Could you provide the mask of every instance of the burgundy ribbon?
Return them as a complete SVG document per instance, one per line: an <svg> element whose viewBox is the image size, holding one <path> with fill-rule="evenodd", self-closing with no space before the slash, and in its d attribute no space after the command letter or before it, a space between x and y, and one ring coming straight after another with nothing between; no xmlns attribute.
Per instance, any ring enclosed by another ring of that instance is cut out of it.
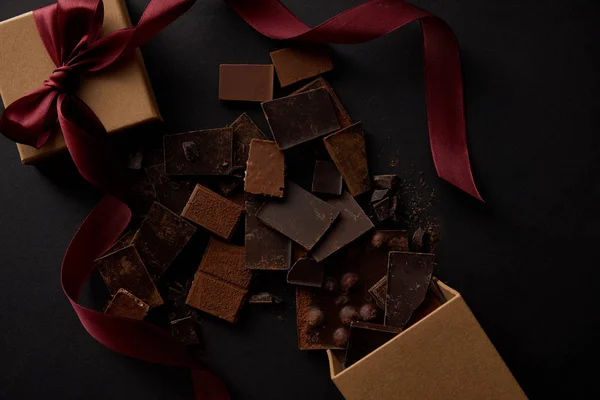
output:
<svg viewBox="0 0 600 400"><path fill-rule="evenodd" d="M451 29L443 20L415 6L400 0L372 0L344 11L318 26L311 29L301 21L277 0L225 0L228 5L253 28L265 36L274 39L327 43L351 44L365 42L388 34L411 22L418 20L421 24L424 49L424 63L430 146L438 176L483 202L473 179L468 153L466 137L466 127L463 102L463 90L459 48L455 37Z"/></svg>
<svg viewBox="0 0 600 400"><path fill-rule="evenodd" d="M58 123L75 164L83 177L108 193L88 216L74 237L64 257L61 274L63 289L86 330L103 345L124 355L150 362L191 368L195 397L199 400L228 400L229 396L224 384L190 357L186 349L163 330L149 323L106 315L77 304L81 289L94 267L94 260L108 249L120 236L131 220L131 211L122 200L124 171L107 145L105 128L90 108L74 94L80 75L101 71L128 55L181 15L193 4L195 0L151 0L137 26L125 29L100 37L103 18L103 0L58 0L57 4L34 11L34 18L41 38L56 68L43 86L10 104L0 120L0 132L14 141L39 148L46 143ZM471 172L467 149L459 52L455 37L448 25L438 18L401 0L373 0L343 12L312 30L300 21L277 0L225 0L238 14L260 33L271 38L333 43L359 43L385 35L412 21L420 20L423 33L429 132L434 162L439 176L480 200Z"/></svg>

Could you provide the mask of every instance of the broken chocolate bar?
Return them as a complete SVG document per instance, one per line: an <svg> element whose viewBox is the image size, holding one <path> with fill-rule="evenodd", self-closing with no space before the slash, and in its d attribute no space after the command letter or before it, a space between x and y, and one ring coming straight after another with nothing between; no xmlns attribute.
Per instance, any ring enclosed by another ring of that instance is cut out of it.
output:
<svg viewBox="0 0 600 400"><path fill-rule="evenodd" d="M261 202L248 201L245 206L246 212L245 237L245 266L249 269L280 270L286 270L290 269L292 250L292 244L291 240L265 225L257 219L256 214L262 205Z"/></svg>
<svg viewBox="0 0 600 400"><path fill-rule="evenodd" d="M272 100L273 96L274 76L274 72L273 65L249 64L221 64L219 75L219 100L236 101L261 102Z"/></svg>
<svg viewBox="0 0 600 400"><path fill-rule="evenodd" d="M270 53L271 59L275 68L280 84L282 88L303 80L308 79L332 70L333 66L331 59L324 47L314 45L310 47L306 46L300 46L278 50Z"/></svg>
<svg viewBox="0 0 600 400"><path fill-rule="evenodd" d="M323 283L324 273L324 266L317 263L314 259L306 258L299 258L294 264L287 275L287 282L291 284L313 287L321 287Z"/></svg>
<svg viewBox="0 0 600 400"><path fill-rule="evenodd" d="M94 262L108 289L111 294L115 295L120 288L125 289L140 299L152 308L164 303L150 276L140 256L134 246L130 246L100 258Z"/></svg>
<svg viewBox="0 0 600 400"><path fill-rule="evenodd" d="M378 190L374 190L370 200L371 203L376 203L381 200L385 198L389 194L389 190L385 189L376 189Z"/></svg>
<svg viewBox="0 0 600 400"><path fill-rule="evenodd" d="M312 186L312 192L337 195L342 194L342 186L343 184L342 177L334 163L329 161L316 161L314 170Z"/></svg>
<svg viewBox="0 0 600 400"><path fill-rule="evenodd" d="M271 200L266 203L257 214L259 220L299 244L307 250L311 250L329 229L339 215L339 211L292 182L287 182L287 190L284 200Z"/></svg>
<svg viewBox="0 0 600 400"><path fill-rule="evenodd" d="M262 139L267 140L266 136L255 124L245 112L230 125L233 130L233 166L232 170L236 172L246 169L246 164L248 157L250 143L252 139Z"/></svg>
<svg viewBox="0 0 600 400"><path fill-rule="evenodd" d="M316 261L320 262L355 240L375 227L369 218L351 195L346 190L341 197L330 199L326 202L337 209L340 213L339 218L328 233L313 249L311 253L313 257Z"/></svg>
<svg viewBox="0 0 600 400"><path fill-rule="evenodd" d="M247 295L252 273L244 267L244 248L228 244L211 238L193 282L186 301L188 305L233 323L237 320L241 308Z"/></svg>
<svg viewBox="0 0 600 400"><path fill-rule="evenodd" d="M325 145L333 161L342 175L351 194L356 196L369 190L370 186L370 180L368 170L366 154L366 146L362 127L362 123L359 122L324 138Z"/></svg>
<svg viewBox="0 0 600 400"><path fill-rule="evenodd" d="M181 214L184 217L225 239L230 239L237 225L244 210L242 206L231 201L200 185L196 185L195 189Z"/></svg>
<svg viewBox="0 0 600 400"><path fill-rule="evenodd" d="M299 348L303 350L345 348L349 333L349 327L352 322L357 321L376 323L383 323L384 314L370 297L367 291L387 273L388 252L402 243L409 245L405 231L382 231L365 235L349 246L328 258L322 264L326 275L321 288L298 287L296 294L297 321Z"/></svg>
<svg viewBox="0 0 600 400"><path fill-rule="evenodd" d="M167 175L227 175L231 169L233 162L233 128L222 128L168 135L164 136L165 160L165 170Z"/></svg>
<svg viewBox="0 0 600 400"><path fill-rule="evenodd" d="M403 331L400 328L361 322L355 322L351 324L350 333L350 338L346 352L344 367L347 368L363 358L392 339L397 335Z"/></svg>
<svg viewBox="0 0 600 400"><path fill-rule="evenodd" d="M374 187L381 190L386 189L391 190L396 189L399 183L399 179L398 175L394 174L390 174L386 175L374 175L373 180Z"/></svg>
<svg viewBox="0 0 600 400"><path fill-rule="evenodd" d="M139 320L143 320L149 311L150 306L126 290L121 287L109 302L104 312L105 314L110 315Z"/></svg>
<svg viewBox="0 0 600 400"><path fill-rule="evenodd" d="M414 312L424 300L427 293L433 270L435 257L434 254L401 252L391 251L389 255L388 278L388 290L385 311L385 325L395 326L402 328L409 320Z"/></svg>
<svg viewBox="0 0 600 400"><path fill-rule="evenodd" d="M283 152L280 151L276 143L272 141L257 139L252 139L250 143L250 149L248 155L247 166L245 180L245 191L249 193L277 197L283 197L285 182L285 160Z"/></svg>
<svg viewBox="0 0 600 400"><path fill-rule="evenodd" d="M334 91L327 81L324 78L320 77L292 93L294 94L301 93L316 89L323 88L327 90L333 103L336 113L341 130L342 129L352 125L352 121L349 115L343 106L339 98Z"/></svg>
<svg viewBox="0 0 600 400"><path fill-rule="evenodd" d="M316 89L263 103L262 107L276 142L281 150L286 150L295 146L328 134L337 131L340 127L329 93L324 89Z"/></svg>
<svg viewBox="0 0 600 400"><path fill-rule="evenodd" d="M386 275L371 287L368 292L371 296L377 305L381 310L385 310L385 306L387 294L387 275Z"/></svg>
<svg viewBox="0 0 600 400"><path fill-rule="evenodd" d="M279 297L266 292L261 292L250 296L249 303L252 304L278 304L283 302L283 299Z"/></svg>
<svg viewBox="0 0 600 400"><path fill-rule="evenodd" d="M193 191L195 185L189 179L179 180L174 180L166 175L164 167L164 162L156 165L146 168L146 172L151 183L153 184L158 200L161 204L177 214L181 213L190 196Z"/></svg>
<svg viewBox="0 0 600 400"><path fill-rule="evenodd" d="M391 212L390 205L390 198L385 198L373 204L373 209L375 213L376 219L379 222L387 221L390 217Z"/></svg>
<svg viewBox="0 0 600 400"><path fill-rule="evenodd" d="M142 223L134 238L132 243L136 248L145 264L149 274L154 280L162 275L189 241L195 232L196 228L179 216L158 203L154 203L151 209Z"/></svg>

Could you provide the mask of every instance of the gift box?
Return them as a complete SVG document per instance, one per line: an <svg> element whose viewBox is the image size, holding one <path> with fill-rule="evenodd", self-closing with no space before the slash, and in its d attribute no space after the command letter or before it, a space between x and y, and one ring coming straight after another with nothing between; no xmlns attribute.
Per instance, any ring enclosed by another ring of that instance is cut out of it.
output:
<svg viewBox="0 0 600 400"><path fill-rule="evenodd" d="M347 400L384 400L391 399L414 400L444 400L453 399L468 400L495 399L517 400L528 399L486 335L459 293L440 282L440 287L448 301L421 320L357 362L345 369L334 353L328 351L331 378Z"/></svg>
<svg viewBox="0 0 600 400"><path fill-rule="evenodd" d="M134 55L99 73L83 76L77 94L97 115L110 135L138 125L161 120L159 112L141 54L138 50ZM5 106L9 104L31 91L40 87L56 68L43 44L37 29L32 11L0 23L0 95ZM38 149L29 146L17 144L22 164L32 164L65 151L66 145L61 133L57 131L42 148ZM113 31L132 26L124 0L104 0L105 13L102 34L104 35Z"/></svg>

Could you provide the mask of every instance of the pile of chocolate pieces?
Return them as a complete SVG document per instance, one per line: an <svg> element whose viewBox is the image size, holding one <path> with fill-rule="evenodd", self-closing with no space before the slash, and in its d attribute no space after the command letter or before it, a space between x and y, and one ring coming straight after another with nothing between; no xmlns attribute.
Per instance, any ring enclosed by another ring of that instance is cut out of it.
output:
<svg viewBox="0 0 600 400"><path fill-rule="evenodd" d="M331 86L321 77L285 97L272 100L273 66L228 65L221 73L221 97L240 100L263 100L262 108L274 140L270 140L245 113L227 127L164 136L164 149L131 154L129 165L139 178L132 187L133 208L144 217L95 263L112 296L104 312L122 317L144 319L151 309L166 309L173 335L188 346L200 343L197 332L198 311L235 323L245 303L276 303L282 300L268 293L250 294L254 270L287 271L287 284L295 285L298 344L301 350L318 349L346 350L345 366L353 364L446 301L432 276L435 257L430 254L427 229L406 230L389 230L390 225L402 227L401 181L396 175L369 176L365 140L361 123L353 123ZM331 70L331 60L321 52L283 50L271 54L282 87ZM186 252L203 253L200 262L184 267L192 271L187 282L172 279L178 256L187 247ZM254 82L260 90L250 89L238 82ZM206 238L202 245L193 242L196 235ZM387 229L375 229L383 224Z"/></svg>

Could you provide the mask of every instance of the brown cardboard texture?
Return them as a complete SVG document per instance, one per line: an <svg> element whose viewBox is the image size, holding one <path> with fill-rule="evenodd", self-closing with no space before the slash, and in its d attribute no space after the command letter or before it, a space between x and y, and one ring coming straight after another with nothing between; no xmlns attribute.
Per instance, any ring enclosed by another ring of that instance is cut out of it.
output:
<svg viewBox="0 0 600 400"><path fill-rule="evenodd" d="M484 399L505 400L528 399L469 309L460 294L440 282L439 285L448 301L423 319L345 370L332 352L328 350L331 378L347 400L480 400Z"/></svg>
<svg viewBox="0 0 600 400"><path fill-rule="evenodd" d="M138 50L135 55L99 73L82 77L81 84L77 94L94 111L110 134L144 123L161 119L141 54ZM42 86L44 81L51 75L55 67L41 40L34 21L33 12L29 12L0 23L0 95L6 107L29 92ZM26 145L17 145L22 163L33 164L44 158L67 150L61 132L56 132L44 147L38 150ZM104 0L105 15L102 33L106 34L119 29L132 26L124 0Z"/></svg>

